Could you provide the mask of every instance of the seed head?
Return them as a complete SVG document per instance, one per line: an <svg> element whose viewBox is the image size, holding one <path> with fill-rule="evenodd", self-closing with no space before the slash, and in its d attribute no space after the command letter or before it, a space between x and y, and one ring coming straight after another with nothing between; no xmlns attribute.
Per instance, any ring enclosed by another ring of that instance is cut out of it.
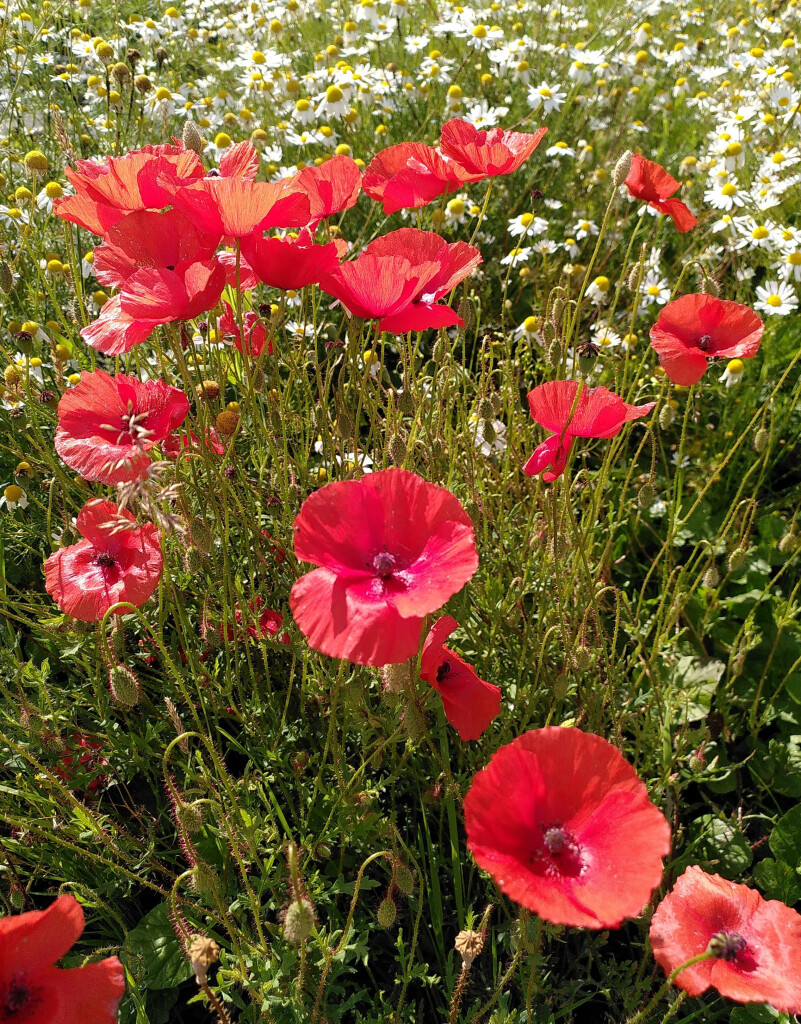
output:
<svg viewBox="0 0 801 1024"><path fill-rule="evenodd" d="M207 971L219 958L219 945L212 939L198 935L192 941L189 948L189 956L192 967L199 985L205 985L207 981Z"/></svg>
<svg viewBox="0 0 801 1024"><path fill-rule="evenodd" d="M620 186L625 182L631 168L632 158L632 152L627 150L623 154L617 162L613 171L613 182L616 188Z"/></svg>
<svg viewBox="0 0 801 1024"><path fill-rule="evenodd" d="M483 949L484 941L484 937L481 933L471 930L463 930L458 933L454 944L456 950L462 958L462 966L464 970L469 970L474 960L479 956Z"/></svg>

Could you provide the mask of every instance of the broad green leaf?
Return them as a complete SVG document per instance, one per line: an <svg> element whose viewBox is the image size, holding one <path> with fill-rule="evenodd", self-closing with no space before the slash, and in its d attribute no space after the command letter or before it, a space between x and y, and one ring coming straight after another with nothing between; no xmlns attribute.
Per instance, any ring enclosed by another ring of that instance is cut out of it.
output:
<svg viewBox="0 0 801 1024"><path fill-rule="evenodd" d="M144 970L142 988L153 989L168 989L173 988L191 977L192 970L169 920L167 902L162 902L145 916L127 936L127 947L132 955L137 957Z"/></svg>

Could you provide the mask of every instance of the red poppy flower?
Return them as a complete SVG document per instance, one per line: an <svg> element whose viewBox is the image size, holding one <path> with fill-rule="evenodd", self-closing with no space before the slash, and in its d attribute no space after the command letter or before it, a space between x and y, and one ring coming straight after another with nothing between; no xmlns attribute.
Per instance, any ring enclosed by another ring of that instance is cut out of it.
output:
<svg viewBox="0 0 801 1024"><path fill-rule="evenodd" d="M259 163L259 155L251 140L246 140L229 147L224 153L220 160L219 167L220 176L237 178L249 181L255 180Z"/></svg>
<svg viewBox="0 0 801 1024"><path fill-rule="evenodd" d="M680 187L680 182L671 176L662 166L635 153L632 157L631 167L624 183L628 188L630 195L645 202L651 207L671 217L680 233L684 233L692 229L697 223L697 219L686 205L678 199L670 198Z"/></svg>
<svg viewBox="0 0 801 1024"><path fill-rule="evenodd" d="M440 299L468 276L482 260L478 250L464 242L448 243L437 234L412 228L403 228L375 239L356 260L342 263L336 271L325 276L320 283L323 290L339 299L351 314L366 319L379 319L378 328L383 331L403 333L464 323L449 306L437 304Z"/></svg>
<svg viewBox="0 0 801 1024"><path fill-rule="evenodd" d="M55 449L66 465L88 480L113 485L136 479L145 474L151 461L147 452L181 424L189 411L189 401L183 392L159 380L143 382L136 378L120 375L112 376L103 371L83 372L80 382L61 397L58 407L58 426L55 437Z"/></svg>
<svg viewBox="0 0 801 1024"><path fill-rule="evenodd" d="M477 740L500 711L501 691L499 687L480 679L474 668L443 643L458 626L457 621L450 616L444 616L435 623L425 640L422 653L420 677L427 682L440 694L447 719L456 730L462 740Z"/></svg>
<svg viewBox="0 0 801 1024"><path fill-rule="evenodd" d="M215 306L225 286L225 269L214 259L177 264L173 270L165 267L145 268L137 270L126 279L120 294L109 299L102 308L99 317L80 332L87 344L108 355L121 355L149 337L156 326L174 321L191 319Z"/></svg>
<svg viewBox="0 0 801 1024"><path fill-rule="evenodd" d="M63 893L43 911L30 911L17 915L0 918L0 1012L3 1020L29 1024L115 1024L119 1005L125 990L124 968L117 957L110 957L81 967L62 969L53 966L67 953L83 932L85 919L82 908L73 895Z"/></svg>
<svg viewBox="0 0 801 1024"><path fill-rule="evenodd" d="M709 358L752 358L759 349L764 326L760 317L749 306L705 294L685 295L663 307L657 320L650 332L651 345L659 356L661 365L670 379L679 385L692 385L704 376Z"/></svg>
<svg viewBox="0 0 801 1024"><path fill-rule="evenodd" d="M244 341L232 307L228 302L223 301L224 313L219 322L220 332L225 336L232 336L234 340L234 345L240 352L245 353L257 358L261 355L266 342L268 355L272 355L273 351L272 341L267 341L265 325L262 319L253 311L246 311L243 317Z"/></svg>
<svg viewBox="0 0 801 1024"><path fill-rule="evenodd" d="M699 866L690 866L677 881L672 891L658 906L651 923L650 938L655 959L668 974L697 955L709 951L714 953L714 959L702 961L680 972L673 983L692 996L698 996L711 987L727 998L740 1002L766 1002L779 1011L792 1014L801 1013L801 915L777 900L765 901L757 891L715 875L706 874Z"/></svg>
<svg viewBox="0 0 801 1024"><path fill-rule="evenodd" d="M495 752L488 766L476 775L464 801L467 844L479 866L490 873L505 894L551 923L595 929L619 927L625 919L639 914L662 877L662 861L670 849L670 828L663 814L649 801L646 787L617 749L601 737L572 728L550 727L529 731Z"/></svg>
<svg viewBox="0 0 801 1024"><path fill-rule="evenodd" d="M87 777L91 775L86 795L93 796L97 790L107 781L107 775L101 770L109 765L108 758L96 753L104 748L102 742L90 739L77 732L72 732L72 738L77 747L85 753L72 752L68 747L64 749L60 757L60 762L54 769L57 775L65 781L71 783L75 781L77 776Z"/></svg>
<svg viewBox="0 0 801 1024"><path fill-rule="evenodd" d="M108 286L122 286L138 269L159 267L174 270L178 264L184 265L212 259L220 239L220 235L208 235L198 230L193 223L174 209L163 212L139 211L123 216L107 233L103 243L94 249L93 268L99 283Z"/></svg>
<svg viewBox="0 0 801 1024"><path fill-rule="evenodd" d="M309 166L301 170L295 180L297 190L306 195L310 206L310 224L313 228L321 220L355 206L362 184L362 175L358 165L350 156L337 154L319 166Z"/></svg>
<svg viewBox="0 0 801 1024"><path fill-rule="evenodd" d="M85 539L74 545L60 549L48 557L44 565L46 589L62 611L81 621L99 621L112 606L123 601L139 607L148 599L157 587L162 572L163 560L158 531L153 524L114 530L121 520L135 525L133 514L109 501L91 500L84 506L77 519L77 529Z"/></svg>
<svg viewBox="0 0 801 1024"><path fill-rule="evenodd" d="M310 220L310 207L308 198L297 190L296 177L273 182L255 182L233 177L204 178L189 187L174 188L173 201L175 206L194 222L198 229L209 234L225 235L227 239L243 237L256 230L261 231L278 227L302 227Z"/></svg>
<svg viewBox="0 0 801 1024"><path fill-rule="evenodd" d="M436 148L415 142L408 142L386 148L374 157L364 174L363 189L370 198L383 204L384 213L388 215L402 208L412 208L425 206L443 193L455 191L468 182L481 179L484 173L472 174L455 161L445 157Z"/></svg>
<svg viewBox="0 0 801 1024"><path fill-rule="evenodd" d="M480 177L510 174L517 170L535 150L548 129L542 126L533 133L522 133L498 128L482 131L468 122L458 119L453 119L442 126L440 146L441 153L457 162L470 173Z"/></svg>
<svg viewBox="0 0 801 1024"><path fill-rule="evenodd" d="M162 446L162 451L165 458L176 459L182 455L186 455L201 449L201 440L192 430L180 432L174 432L167 437ZM205 448L217 455L225 454L225 447L214 427L208 427L205 433Z"/></svg>
<svg viewBox="0 0 801 1024"><path fill-rule="evenodd" d="M418 649L423 617L438 609L471 578L478 565L472 522L457 499L446 489L430 484L411 472L393 468L352 480L329 483L306 499L295 521L295 551L298 558L321 566L295 582L289 599L295 620L311 646L330 656L374 666L408 660Z"/></svg>
<svg viewBox="0 0 801 1024"><path fill-rule="evenodd" d="M221 623L219 627L220 638L232 641L239 638L242 633L243 620L245 625L244 635L253 640L272 640L284 645L289 645L291 636L286 632L280 633L283 622L283 616L278 612L266 607L262 608L263 600L258 597L249 603L248 612L243 615L241 607L237 605L235 611L235 622L236 628L230 623L226 625Z"/></svg>
<svg viewBox="0 0 801 1024"><path fill-rule="evenodd" d="M527 396L532 418L554 434L537 447L525 466L525 473L530 476L542 473L544 481L551 482L563 474L574 437L609 438L616 436L626 422L646 415L654 408L655 402L637 406L628 404L604 387L588 389L575 380L547 382L533 389Z"/></svg>
<svg viewBox="0 0 801 1024"><path fill-rule="evenodd" d="M77 224L98 235L103 235L128 212L146 209L161 209L172 204L172 190L201 179L205 172L199 156L192 151L171 145L148 146L120 157L109 157L104 162L78 161L75 168L66 168L65 174L75 188L75 195L62 197L54 202L53 209L57 216Z"/></svg>
<svg viewBox="0 0 801 1024"><path fill-rule="evenodd" d="M304 231L299 239L283 238L263 238L254 234L242 240L241 251L249 266L260 281L268 286L282 290L297 290L320 281L322 277L338 269L340 256L347 252L347 244L341 239L322 245L312 243L308 234Z"/></svg>
<svg viewBox="0 0 801 1024"><path fill-rule="evenodd" d="M226 276L226 284L235 290L246 291L254 289L260 282L258 278L240 251L238 264L236 251L224 250L217 253L216 258L224 267Z"/></svg>

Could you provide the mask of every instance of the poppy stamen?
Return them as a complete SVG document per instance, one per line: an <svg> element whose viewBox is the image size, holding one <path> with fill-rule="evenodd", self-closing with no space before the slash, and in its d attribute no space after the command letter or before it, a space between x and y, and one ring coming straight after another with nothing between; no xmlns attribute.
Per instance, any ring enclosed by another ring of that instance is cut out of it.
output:
<svg viewBox="0 0 801 1024"><path fill-rule="evenodd" d="M703 351L707 351L710 347L712 343L712 337L708 334L704 334L699 338L697 343L699 348Z"/></svg>
<svg viewBox="0 0 801 1024"><path fill-rule="evenodd" d="M564 852L570 844L567 834L561 827L555 826L545 829L544 839L544 843L549 853L553 856L557 856Z"/></svg>
<svg viewBox="0 0 801 1024"><path fill-rule="evenodd" d="M378 576L383 579L389 578L395 570L397 563L395 556L385 550L375 555L373 559L373 568Z"/></svg>
<svg viewBox="0 0 801 1024"><path fill-rule="evenodd" d="M710 940L707 950L717 959L721 959L732 963L746 948L747 944L743 936L736 932L728 932L724 930L714 934Z"/></svg>

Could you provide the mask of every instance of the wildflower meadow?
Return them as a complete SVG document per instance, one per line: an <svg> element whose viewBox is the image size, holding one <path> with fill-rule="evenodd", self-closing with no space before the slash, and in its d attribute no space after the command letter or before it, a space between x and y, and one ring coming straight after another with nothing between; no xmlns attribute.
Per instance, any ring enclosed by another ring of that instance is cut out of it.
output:
<svg viewBox="0 0 801 1024"><path fill-rule="evenodd" d="M0 1024L793 1024L801 1015L801 124L798 0L674 0L185 0L0 1L0 947Z"/></svg>

